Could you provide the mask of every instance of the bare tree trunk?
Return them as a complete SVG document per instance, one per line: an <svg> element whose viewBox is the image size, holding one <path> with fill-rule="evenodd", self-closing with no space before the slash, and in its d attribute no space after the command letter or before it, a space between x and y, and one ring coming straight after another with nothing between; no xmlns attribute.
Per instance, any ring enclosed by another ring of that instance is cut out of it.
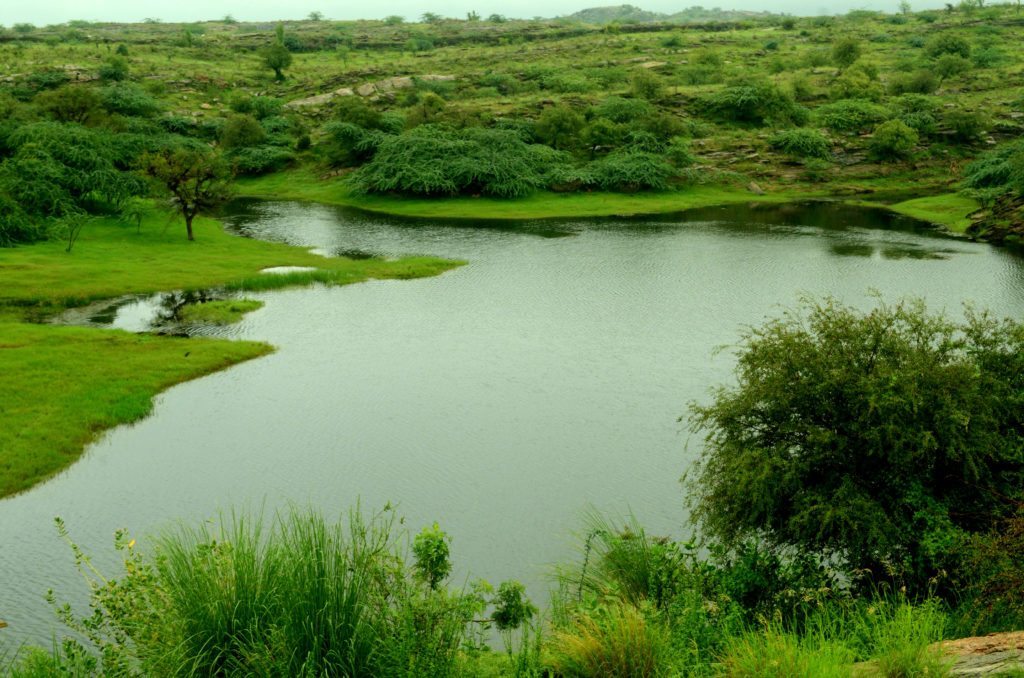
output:
<svg viewBox="0 0 1024 678"><path fill-rule="evenodd" d="M192 223L194 216L192 215L185 215L187 232L189 242L190 241L194 241L194 236L193 232Z"/></svg>

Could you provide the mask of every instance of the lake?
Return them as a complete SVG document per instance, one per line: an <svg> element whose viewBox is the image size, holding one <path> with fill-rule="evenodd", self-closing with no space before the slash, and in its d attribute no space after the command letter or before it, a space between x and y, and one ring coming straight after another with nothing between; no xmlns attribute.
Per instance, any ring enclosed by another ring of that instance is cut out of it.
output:
<svg viewBox="0 0 1024 678"><path fill-rule="evenodd" d="M238 201L224 218L240 234L311 247L327 255L384 256L418 253L465 259L469 264L432 279L376 281L339 288L314 287L245 295L265 301L265 307L229 328L195 328L194 333L266 341L279 348L275 354L171 389L158 397L152 417L108 432L71 469L26 493L0 501L0 618L11 624L2 637L48 644L56 623L42 596L52 586L63 600L82 601L83 589L69 549L55 535L53 516L63 516L73 536L104 570L116 573L113 532L123 526L141 538L182 520L194 523L236 506L272 511L293 501L339 516L358 501L366 512L392 501L413 531L436 521L453 536L454 580L520 578L538 602L544 603L551 565L573 557L576 531L590 506L617 516L632 511L653 533L683 535L687 528L680 479L702 444L679 419L693 400L706 400L711 386L731 381L734 358L728 348L743 329L794 305L801 294L828 295L862 307L908 295L924 296L931 308L958 314L967 301L1016 318L1024 317L1024 259L1007 250L943 236L919 223L878 211L825 204L759 208L744 205L649 218L489 224L404 220L315 204ZM121 305L102 318L114 326L140 330L140 303Z"/></svg>

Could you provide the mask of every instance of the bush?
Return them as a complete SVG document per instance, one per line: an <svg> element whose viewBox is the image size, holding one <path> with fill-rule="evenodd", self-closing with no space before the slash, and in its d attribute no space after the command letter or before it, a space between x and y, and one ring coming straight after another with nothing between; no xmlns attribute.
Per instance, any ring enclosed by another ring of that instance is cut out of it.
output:
<svg viewBox="0 0 1024 678"><path fill-rule="evenodd" d="M933 68L934 72L942 81L962 74L971 70L971 62L965 58L957 54L946 54L938 58Z"/></svg>
<svg viewBox="0 0 1024 678"><path fill-rule="evenodd" d="M832 51L832 61L841 69L846 70L855 63L860 57L862 52L859 42L854 38L850 37L842 38L835 42Z"/></svg>
<svg viewBox="0 0 1024 678"><path fill-rule="evenodd" d="M94 582L92 605L96 613L85 621L76 620L69 609L61 616L99 648L105 672L117 675L173 675L195 671L224 676L273 675L453 675L462 643L471 644L467 624L484 610L480 595L435 591L417 581L401 556L390 512L366 521L356 512L347 524L330 524L314 512L295 512L279 517L265 530L261 518L233 517L218 528L181 529L158 540L154 559L144 559L121 532L116 543L126 557L126 574L119 580ZM69 639L64 648L84 648Z"/></svg>
<svg viewBox="0 0 1024 678"><path fill-rule="evenodd" d="M746 333L740 343L737 387L718 389L710 406L691 405L693 430L706 432L705 450L688 483L697 519L706 532L731 545L756 536L778 547L818 555L846 573L867 573L877 582L893 578L906 584L909 595L926 594L945 565L958 534L984 534L1010 512L1024 485L1024 439L1017 434L1024 421L1024 347L1024 326L971 312L961 324L926 312L923 302L901 303L862 313L832 301L811 304Z"/></svg>
<svg viewBox="0 0 1024 678"><path fill-rule="evenodd" d="M159 104L137 84L123 82L104 87L101 91L102 104L107 111L127 116L137 116L142 117L155 115L159 110Z"/></svg>
<svg viewBox="0 0 1024 678"><path fill-rule="evenodd" d="M790 95L768 81L754 81L729 86L699 100L698 105L706 114L734 122L749 123L761 125L771 122L779 124L801 124L806 121L806 111L795 104Z"/></svg>
<svg viewBox="0 0 1024 678"><path fill-rule="evenodd" d="M822 126L836 132L848 132L852 133L864 131L871 128L878 123L889 119L892 114L888 109L880 105L869 101L858 99L848 99L821 106L815 112L815 116Z"/></svg>
<svg viewBox="0 0 1024 678"><path fill-rule="evenodd" d="M659 98L662 94L664 90L664 85L661 77L655 73L647 69L637 69L630 78L630 89L631 93L634 97L648 100L653 100Z"/></svg>
<svg viewBox="0 0 1024 678"><path fill-rule="evenodd" d="M965 170L965 185L969 188L977 190L993 190L999 193L1011 191L1024 197L1024 140L1019 140L987 153L967 166Z"/></svg>
<svg viewBox="0 0 1024 678"><path fill-rule="evenodd" d="M890 84L890 92L897 96L909 93L924 94L932 94L938 89L940 82L935 72L928 69L921 69L909 74L906 74L895 77Z"/></svg>
<svg viewBox="0 0 1024 678"><path fill-rule="evenodd" d="M237 174L253 176L281 170L290 165L294 160L294 154L286 149L274 146L260 146L250 147L239 147L229 155Z"/></svg>
<svg viewBox="0 0 1024 678"><path fill-rule="evenodd" d="M246 114L236 114L229 117L225 122L220 132L220 143L227 150L258 146L263 143L266 138L266 131L255 118Z"/></svg>
<svg viewBox="0 0 1024 678"><path fill-rule="evenodd" d="M942 32L937 35L927 43L926 51L929 56L936 58L948 54L954 54L966 59L970 58L971 52L971 47L969 42L965 39L947 32Z"/></svg>
<svg viewBox="0 0 1024 678"><path fill-rule="evenodd" d="M353 184L357 189L370 192L397 192L418 195L453 195L461 193L475 193L504 197L519 197L546 185L548 173L562 161L560 154L547 147L526 143L518 133L508 130L473 128L453 130L431 125L423 125L396 136L388 136L381 141L373 158L353 176Z"/></svg>
<svg viewBox="0 0 1024 678"><path fill-rule="evenodd" d="M780 131L771 137L769 144L774 148L794 157L807 158L831 158L831 141L818 130L801 128Z"/></svg>
<svg viewBox="0 0 1024 678"><path fill-rule="evenodd" d="M250 115L259 120L280 115L284 103L281 99L270 96L253 96L243 93L237 93L230 98L229 103L230 108L237 113Z"/></svg>
<svg viewBox="0 0 1024 678"><path fill-rule="evenodd" d="M593 183L604 190L632 192L642 190L666 190L669 186L669 180L675 175L675 170L664 158L646 151L630 149L623 149L611 153L606 157L591 164L589 168L593 178Z"/></svg>
<svg viewBox="0 0 1024 678"><path fill-rule="evenodd" d="M869 146L871 154L874 158L882 160L894 160L908 157L919 141L919 136L915 130L899 120L890 120L879 125L874 131Z"/></svg>
<svg viewBox="0 0 1024 678"><path fill-rule="evenodd" d="M583 117L567 106L561 105L546 108L538 119L534 127L534 132L538 140L557 149L568 148L577 145L577 136L583 127L584 123Z"/></svg>
<svg viewBox="0 0 1024 678"><path fill-rule="evenodd" d="M609 606L595 613L580 615L568 626L553 633L548 650L547 665L557 675L569 678L599 678L603 676L615 676L623 678L654 678L662 674L664 666L668 665L672 649L667 631L656 622L649 621L634 607L622 604Z"/></svg>
<svg viewBox="0 0 1024 678"><path fill-rule="evenodd" d="M954 139L961 142L968 143L976 141L986 133L988 123L984 116L976 112L953 109L945 112L943 116L943 123L952 133Z"/></svg>
<svg viewBox="0 0 1024 678"><path fill-rule="evenodd" d="M43 238L46 233L40 225L21 209L20 205L9 197L0 193L0 248L13 246L19 244L30 243Z"/></svg>
<svg viewBox="0 0 1024 678"><path fill-rule="evenodd" d="M615 123L621 123L630 122L644 118L652 114L655 109L650 103L643 99L629 99L616 96L612 96L605 99L598 105L590 109L589 113L591 117L606 119Z"/></svg>
<svg viewBox="0 0 1024 678"><path fill-rule="evenodd" d="M126 59L120 56L115 56L107 59L99 70L100 79L106 82L119 82L128 79L129 70L128 63Z"/></svg>

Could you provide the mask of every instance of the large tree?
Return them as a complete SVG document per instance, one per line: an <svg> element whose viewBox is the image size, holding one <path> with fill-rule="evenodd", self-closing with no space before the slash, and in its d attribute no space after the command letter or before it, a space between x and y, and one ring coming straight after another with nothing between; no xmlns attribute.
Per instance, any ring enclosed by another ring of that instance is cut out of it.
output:
<svg viewBox="0 0 1024 678"><path fill-rule="evenodd" d="M813 302L744 334L738 349L737 386L718 388L710 405L692 405L693 429L707 436L702 456L689 482L695 518L706 532L730 545L754 536L774 545L817 554L848 572L869 572L874 580L894 576L920 594L943 568L952 546L967 536L987 531L1010 512L1024 491L1024 326L1011 321L998 321L985 314L968 312L962 323L928 313L921 301L881 306L865 314L833 301Z"/></svg>
<svg viewBox="0 0 1024 678"><path fill-rule="evenodd" d="M142 163L145 172L170 193L177 209L181 212L186 224L188 239L194 241L193 220L201 212L219 205L230 197L231 170L227 163L217 154L211 151L192 148L174 148L144 156Z"/></svg>

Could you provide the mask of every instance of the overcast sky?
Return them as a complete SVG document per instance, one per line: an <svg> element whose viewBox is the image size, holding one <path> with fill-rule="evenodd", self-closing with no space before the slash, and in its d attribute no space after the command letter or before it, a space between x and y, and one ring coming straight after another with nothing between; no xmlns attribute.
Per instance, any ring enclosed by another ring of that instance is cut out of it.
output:
<svg viewBox="0 0 1024 678"><path fill-rule="evenodd" d="M623 3L612 0L506 0L389 0L375 3L343 2L335 0L0 0L0 24L9 26L15 23L27 22L42 25L77 20L131 22L152 16L169 22L219 19L229 13L239 20L265 21L279 19L300 19L315 10L332 19L382 18L387 15L398 14L414 20L424 12L434 12L447 16L462 17L472 9L482 14L499 13L512 17L555 16L568 14L589 7ZM874 9L896 12L898 0L841 0L837 1L759 0L709 0L703 6L727 9L766 10L803 15L841 13L853 9ZM689 0L682 3L669 0L632 0L631 4L653 11L672 12L697 4L700 0ZM915 9L943 7L942 0L910 0Z"/></svg>

